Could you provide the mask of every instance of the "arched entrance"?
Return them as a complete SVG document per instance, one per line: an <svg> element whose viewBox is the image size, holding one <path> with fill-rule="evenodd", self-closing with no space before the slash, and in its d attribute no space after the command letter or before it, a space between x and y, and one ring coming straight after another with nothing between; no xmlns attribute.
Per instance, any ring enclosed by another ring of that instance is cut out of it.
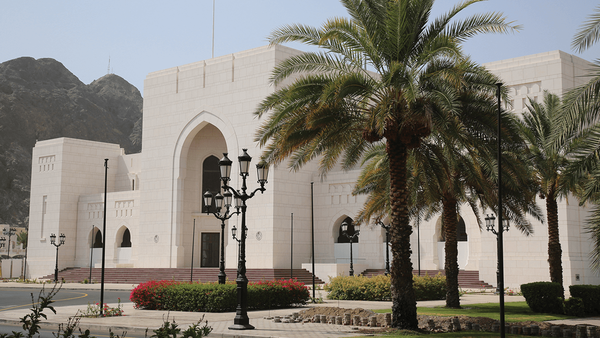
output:
<svg viewBox="0 0 600 338"><path fill-rule="evenodd" d="M180 201L175 205L176 211L176 221L177 227L174 240L177 250L177 267L190 267L193 263L193 267L214 266L213 261L207 262L207 257L212 258L219 255L220 229L220 221L213 216L202 213L207 210L203 204L203 193L208 190L213 193L220 192L220 187L218 163L223 154L228 152L227 143L223 134L217 126L203 121L189 132L181 149L178 168L178 194ZM213 206L209 206L210 210L215 211ZM210 238L210 245L205 241Z"/></svg>
<svg viewBox="0 0 600 338"><path fill-rule="evenodd" d="M468 262L469 254L468 235L466 231L466 225L463 218L460 215L457 225L457 235L458 257L458 263L459 269L464 269ZM436 230L435 235L437 238L436 244L438 263L439 269L444 269L445 255L445 234L442 215L440 216L436 223Z"/></svg>

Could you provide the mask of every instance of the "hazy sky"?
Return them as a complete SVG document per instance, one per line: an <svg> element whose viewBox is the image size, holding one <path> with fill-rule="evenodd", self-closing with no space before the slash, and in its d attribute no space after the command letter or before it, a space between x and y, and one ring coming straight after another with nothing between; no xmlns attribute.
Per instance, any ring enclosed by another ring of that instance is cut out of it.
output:
<svg viewBox="0 0 600 338"><path fill-rule="evenodd" d="M166 1L108 0L98 1L76 0L0 0L0 62L24 56L39 58L53 58L61 62L82 81L87 84L107 73L110 58L111 72L121 76L143 92L143 81L148 73L211 58L213 17L213 0ZM482 63L560 49L573 54L570 45L576 31L600 1L584 0L490 0L470 6L469 14L493 11L503 12L508 19L524 26L521 32L508 35L488 35L476 37L465 44L465 50L476 61ZM319 27L327 18L347 15L338 0L216 0L214 53L216 57L265 45L268 34L274 29L285 24L300 23ZM434 17L446 11L458 1L438 0L434 8ZM600 44L578 56L591 61L599 58ZM306 50L302 45L290 45L290 47Z"/></svg>

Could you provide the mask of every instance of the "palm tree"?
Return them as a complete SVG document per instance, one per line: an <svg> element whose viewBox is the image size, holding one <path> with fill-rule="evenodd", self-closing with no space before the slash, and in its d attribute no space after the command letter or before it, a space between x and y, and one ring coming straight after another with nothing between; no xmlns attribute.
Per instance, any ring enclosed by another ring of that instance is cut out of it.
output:
<svg viewBox="0 0 600 338"><path fill-rule="evenodd" d="M420 146L410 151L408 165L410 170L408 183L410 194L410 208L413 218L420 219L424 214L426 219L442 211L445 240L446 307L459 308L457 225L459 218L458 208L460 204L467 203L472 209L480 226L479 211L476 201L480 200L483 206L495 209L497 201L494 167L497 125L494 96L490 89L497 80L482 69L471 66L473 73L466 77L471 83L457 91L457 105L461 111L461 118L447 116L445 123L434 126L431 135L424 139ZM525 216L527 212L540 219L540 213L535 203L535 192L522 187L530 186L528 168L523 160L506 151L504 155L506 163L509 157L511 165L503 169L503 174L507 208L506 215L510 215L514 225L527 234L531 232L530 225ZM387 156L380 145L372 148L365 157L366 163L357 183L354 193L370 194L357 219L363 221L374 217L381 218L388 212L389 198L382 197L380 192L390 181L384 166ZM504 149L523 150L524 144L518 135L514 116L505 113L503 117ZM477 75L483 83L475 85L473 75Z"/></svg>
<svg viewBox="0 0 600 338"><path fill-rule="evenodd" d="M600 60L595 60L592 65L588 82L571 90L565 94L563 102L563 111L554 123L558 125L558 129L562 134L555 138L560 142L566 142L565 139L571 137L573 144L573 159L564 174L564 179L572 186L576 187L581 206L589 201L596 205L592 210L592 214L587 221L587 228L594 242L594 248L591 254L592 267L600 271L600 206L600 186L598 186L600 177L600 123L598 119L600 108ZM600 40L600 5L588 18L580 28L573 40L572 47L579 52L583 52Z"/></svg>
<svg viewBox="0 0 600 338"><path fill-rule="evenodd" d="M307 53L287 59L273 70L272 83L277 86L294 75L291 84L277 90L260 104L256 112L259 117L271 113L257 132L256 140L266 148L263 158L273 164L290 157L290 167L295 169L312 160L320 158L320 169L323 174L334 167L341 159L343 169L348 169L359 163L363 153L370 143L384 140L389 161L390 191L391 242L394 265L391 273L392 327L417 329L416 301L412 283L412 271L408 203L406 191L408 151L419 146L422 139L429 134L441 106L451 104L451 96L446 96L441 86L439 91L430 90L439 80L453 77L453 60L460 57L461 51L459 43L478 33L493 32L505 32L515 29L500 14L494 13L471 16L461 21L453 21L456 15L480 0L472 0L461 2L444 15L429 23L429 17L435 0L341 0L351 18L332 18L319 29L302 25L288 25L277 30L269 36L270 44L298 42L320 47L320 51Z"/></svg>
<svg viewBox="0 0 600 338"><path fill-rule="evenodd" d="M17 245L19 244L23 244L23 249L26 249L27 247L28 232L27 231L23 231L16 235L17 241Z"/></svg>
<svg viewBox="0 0 600 338"><path fill-rule="evenodd" d="M560 114L562 107L561 102L558 96L545 91L542 105L530 98L523 115L523 119L520 123L521 132L528 145L528 155L529 162L535 172L537 189L540 197L545 199L546 206L548 233L548 257L550 277L552 282L563 284L563 274L561 258L562 253L559 236L558 211L557 200L568 195L568 186L565 182L564 173L569 163L568 159L572 153L571 138L562 131L555 128L561 128L561 124L554 123ZM557 138L560 134L567 137Z"/></svg>

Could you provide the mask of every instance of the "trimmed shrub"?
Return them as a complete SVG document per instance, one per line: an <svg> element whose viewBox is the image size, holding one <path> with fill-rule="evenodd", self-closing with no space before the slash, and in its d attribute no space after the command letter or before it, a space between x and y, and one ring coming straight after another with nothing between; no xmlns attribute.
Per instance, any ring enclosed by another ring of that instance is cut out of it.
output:
<svg viewBox="0 0 600 338"><path fill-rule="evenodd" d="M361 276L341 276L330 278L330 283L326 284L324 288L328 293L328 299L347 300L365 300L378 301L391 299L390 286L390 277L388 276L380 275L372 277Z"/></svg>
<svg viewBox="0 0 600 338"><path fill-rule="evenodd" d="M585 315L584 303L582 299L577 297L572 297L567 300L564 301L564 306L565 314L571 316L584 317Z"/></svg>
<svg viewBox="0 0 600 338"><path fill-rule="evenodd" d="M563 294L564 294L562 286L558 283L546 282L534 282L521 285L521 290L530 309L535 312L541 313L564 314L563 301Z"/></svg>
<svg viewBox="0 0 600 338"><path fill-rule="evenodd" d="M423 276L413 276L413 286L415 291L416 299L419 300L440 300L445 299L447 290L446 289L446 277L440 273L436 274L438 275L432 276L427 275Z"/></svg>
<svg viewBox="0 0 600 338"><path fill-rule="evenodd" d="M198 283L167 281L152 281L138 285L132 292L130 298L136 308L178 311L218 312L235 311L237 304L237 285L233 282L225 284L207 283ZM305 305L309 298L308 288L302 283L292 280L276 280L248 284L248 309L266 309L290 307L294 305Z"/></svg>
<svg viewBox="0 0 600 338"><path fill-rule="evenodd" d="M391 299L390 280L389 276L380 275L369 278L361 275L352 277L348 276L341 276L330 278L330 282L325 286L325 290L329 292L328 299L349 300L362 300L379 301ZM440 274L433 276L413 276L413 286L415 291L416 299L421 300L444 299L446 294L445 277Z"/></svg>
<svg viewBox="0 0 600 338"><path fill-rule="evenodd" d="M584 310L586 315L596 315L600 314L600 286L596 285L571 285L569 288L571 296L581 298L583 302Z"/></svg>

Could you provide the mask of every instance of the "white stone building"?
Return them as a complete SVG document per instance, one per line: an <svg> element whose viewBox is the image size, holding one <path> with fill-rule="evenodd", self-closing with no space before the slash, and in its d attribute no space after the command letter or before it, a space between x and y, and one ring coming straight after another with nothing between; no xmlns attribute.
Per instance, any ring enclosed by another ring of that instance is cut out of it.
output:
<svg viewBox="0 0 600 338"><path fill-rule="evenodd" d="M104 201L104 159L108 159L108 184L106 236L106 267L190 267L192 245L195 249L194 267L213 267L218 265L220 221L213 216L202 213L202 193L218 184L217 162L226 152L234 162L231 186L240 187L242 183L237 171L237 156L246 148L256 164L261 152L253 140L259 121L252 113L263 98L275 90L269 83L270 70L279 62L301 52L282 46L259 48L151 73L144 82L144 111L142 153L126 155L118 145L63 138L37 142L33 152L28 263L28 277L35 278L52 273L55 255L49 237L51 233L64 233L67 239L61 250L60 268L99 265L100 249L90 249L100 246ZM350 243L340 235L340 224L348 217L352 218L365 201L363 196L352 196L351 192L359 170L349 172L333 171L325 179L319 176L315 165L305 166L301 171L292 173L285 165L270 168L266 191L248 201L247 268L291 268L291 223L293 213L293 268L310 267L311 257L311 189L314 202L315 250L317 276L324 280L329 276L348 273ZM522 108L521 102L529 95L541 99L543 90L560 94L585 79L576 77L585 73L586 61L562 52L557 51L487 64L487 66L502 77L511 88L516 111ZM513 229L505 237L505 286L518 287L521 283L549 279L547 259L547 236L544 224L534 224L535 235L526 238ZM587 256L592 244L581 229L587 213L572 202L560 204L560 226L565 284L600 282L589 268ZM466 233L460 243L460 269L479 270L481 279L495 286L496 256L495 236L479 229L470 210L464 207L461 211ZM412 239L413 261L416 270L419 250L421 269L443 269L443 244L438 219L420 224L418 241L416 228ZM380 227L362 225L358 243L353 244L354 267L357 274L367 268L383 268L385 263L385 233ZM231 227L242 222L237 215L227 221L225 238L226 266L233 269L237 263L237 243L231 239ZM249 190L256 189L256 172L250 172Z"/></svg>

